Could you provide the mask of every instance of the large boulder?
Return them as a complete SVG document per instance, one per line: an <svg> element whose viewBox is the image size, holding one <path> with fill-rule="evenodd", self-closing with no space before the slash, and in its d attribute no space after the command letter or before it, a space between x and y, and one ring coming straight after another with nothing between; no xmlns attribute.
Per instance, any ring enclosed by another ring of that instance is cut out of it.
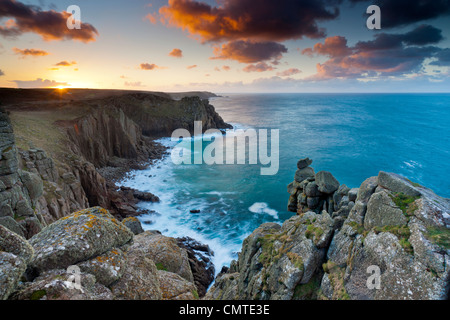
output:
<svg viewBox="0 0 450 320"><path fill-rule="evenodd" d="M109 286L116 281L120 279L123 275L126 269L127 265L127 258L125 253L121 250L117 248L114 248L105 253L87 261L82 262L77 265L81 271L94 275L96 278L97 282L106 286Z"/></svg>
<svg viewBox="0 0 450 320"><path fill-rule="evenodd" d="M144 231L140 222L136 217L128 217L121 222L127 227L136 235L143 233Z"/></svg>
<svg viewBox="0 0 450 320"><path fill-rule="evenodd" d="M388 192L384 191L376 193L372 195L367 205L367 210L364 221L364 227L368 230L374 227L397 226L406 225L408 221L405 215L401 209L396 206Z"/></svg>
<svg viewBox="0 0 450 320"><path fill-rule="evenodd" d="M299 169L296 171L294 179L296 182L300 183L309 178L313 179L315 174L314 171L314 169L310 167L304 167L306 168Z"/></svg>
<svg viewBox="0 0 450 320"><path fill-rule="evenodd" d="M13 300L112 300L113 296L110 290L106 287L96 282L96 278L92 274L80 273L79 276L79 280L80 288L76 288L74 280L70 278L72 274L66 272L68 270L58 269L54 269L43 273L31 283L27 283L16 293L12 297Z"/></svg>
<svg viewBox="0 0 450 320"><path fill-rule="evenodd" d="M334 193L338 189L340 185L336 178L329 172L325 171L320 171L315 175L315 179L318 186L319 191L326 194L330 194Z"/></svg>
<svg viewBox="0 0 450 320"><path fill-rule="evenodd" d="M158 232L148 231L134 237L134 242L131 248L133 250L141 252L141 254L154 262L158 269L175 273L190 282L194 282L194 278L190 267L188 255L185 249L181 248L177 243L176 239L164 236Z"/></svg>
<svg viewBox="0 0 450 320"><path fill-rule="evenodd" d="M104 209L99 207L95 207L77 212L65 217L50 225L32 238L30 242L36 252L30 266L38 272L47 270L67 267L100 255L115 247L119 247L130 241L133 237L133 233L129 229L119 222Z"/></svg>
<svg viewBox="0 0 450 320"><path fill-rule="evenodd" d="M127 267L122 277L110 286L112 292L115 298L119 300L162 300L162 295L158 272L154 262L143 254L141 250L137 250L134 248L130 248L127 253Z"/></svg>
<svg viewBox="0 0 450 320"><path fill-rule="evenodd" d="M158 270L158 274L160 283L160 287L162 294L162 300L194 300L199 298L197 290L194 284L185 280L185 279L174 273L169 272L162 270Z"/></svg>
<svg viewBox="0 0 450 320"><path fill-rule="evenodd" d="M303 169L310 166L312 163L314 161L309 158L303 158L305 159L300 159L297 163L297 168L299 169Z"/></svg>
<svg viewBox="0 0 450 320"><path fill-rule="evenodd" d="M378 176L378 185L384 188L392 191L392 192L405 194L406 196L413 197L417 197L421 195L421 192L414 187L412 182L401 176L397 174L393 173L388 173L381 171Z"/></svg>

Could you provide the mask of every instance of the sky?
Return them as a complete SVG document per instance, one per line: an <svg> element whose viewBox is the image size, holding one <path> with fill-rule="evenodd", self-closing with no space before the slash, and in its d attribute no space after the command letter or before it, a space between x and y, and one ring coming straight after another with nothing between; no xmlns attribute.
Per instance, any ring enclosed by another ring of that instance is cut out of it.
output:
<svg viewBox="0 0 450 320"><path fill-rule="evenodd" d="M413 1L407 0L149 0L120 1L84 0L0 0L0 87L28 88L35 87L59 87L164 91L210 91L218 93L250 92L450 92L450 0ZM365 12L370 5L378 5L381 11L381 30L367 29L366 22L370 15ZM69 29L66 22L74 17L67 10L73 4L80 8L80 29Z"/></svg>

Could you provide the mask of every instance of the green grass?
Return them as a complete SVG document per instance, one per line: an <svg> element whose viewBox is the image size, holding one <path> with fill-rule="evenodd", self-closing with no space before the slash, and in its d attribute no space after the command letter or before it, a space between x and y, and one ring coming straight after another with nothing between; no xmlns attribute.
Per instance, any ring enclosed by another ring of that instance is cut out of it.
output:
<svg viewBox="0 0 450 320"><path fill-rule="evenodd" d="M43 298L45 295L46 297L47 292L44 290L40 290L33 292L30 298L30 300L39 300Z"/></svg>
<svg viewBox="0 0 450 320"><path fill-rule="evenodd" d="M426 237L433 243L441 247L446 249L450 249L450 230L444 227L429 227L431 228L427 228L427 230Z"/></svg>
<svg viewBox="0 0 450 320"><path fill-rule="evenodd" d="M157 263L155 264L157 269L157 270L168 271L166 267L161 263Z"/></svg>
<svg viewBox="0 0 450 320"><path fill-rule="evenodd" d="M394 195L390 195L391 198L395 204L397 206L401 209L405 216L409 217L410 216L414 215L414 213L417 209L417 207L414 202L421 197L417 196L418 197L411 197L406 195L402 193L394 193Z"/></svg>
<svg viewBox="0 0 450 320"><path fill-rule="evenodd" d="M338 266L334 263L330 261L322 265L323 270L327 273L330 280L331 285L333 288L333 295L332 300L350 300L350 297L347 292L344 285L344 281L345 269Z"/></svg>
<svg viewBox="0 0 450 320"><path fill-rule="evenodd" d="M294 291L293 300L317 300L318 295L320 290L321 280L321 274L315 274L317 275L313 276L309 282L305 284L301 284L297 285Z"/></svg>

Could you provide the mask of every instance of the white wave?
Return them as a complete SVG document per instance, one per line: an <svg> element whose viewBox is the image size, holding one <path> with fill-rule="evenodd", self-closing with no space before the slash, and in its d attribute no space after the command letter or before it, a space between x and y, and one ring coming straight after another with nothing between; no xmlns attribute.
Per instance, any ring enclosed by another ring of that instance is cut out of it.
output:
<svg viewBox="0 0 450 320"><path fill-rule="evenodd" d="M268 204L263 202L258 202L249 207L249 211L260 214L267 214L271 216L275 219L278 220L279 218L278 213L279 212L275 210L270 208Z"/></svg>

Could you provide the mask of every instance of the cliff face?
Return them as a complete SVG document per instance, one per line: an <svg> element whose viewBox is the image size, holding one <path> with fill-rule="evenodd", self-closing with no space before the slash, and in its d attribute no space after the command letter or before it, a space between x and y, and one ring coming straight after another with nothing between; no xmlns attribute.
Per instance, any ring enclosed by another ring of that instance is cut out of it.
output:
<svg viewBox="0 0 450 320"><path fill-rule="evenodd" d="M234 261L227 273L220 275L206 297L212 299L353 299L357 300L412 299L448 299L450 281L450 199L441 198L429 190L395 174L382 172L376 177L369 178L356 190L339 184L329 172L316 172L308 166L313 162L308 159L301 159L293 182L287 187L290 195L288 209L298 213L280 226L272 223L265 224L254 231L244 242L238 261ZM378 269L380 277L372 277Z"/></svg>
<svg viewBox="0 0 450 320"><path fill-rule="evenodd" d="M123 111L125 115L135 122L142 129L142 133L147 136L171 136L173 131L180 128L184 128L193 132L194 126L194 121L202 121L204 131L211 128L224 129L232 128L231 126L225 123L221 117L216 113L214 107L209 104L208 100L202 100L198 97L186 97L176 101L159 96L144 94L140 93L117 97L110 98L109 104Z"/></svg>
<svg viewBox="0 0 450 320"><path fill-rule="evenodd" d="M43 183L39 176L35 173L22 170L19 169L19 164L13 131L9 118L5 110L0 109L0 225L5 226L20 235L26 237L38 232L46 225L46 221L39 212L40 206L39 201L43 194Z"/></svg>
<svg viewBox="0 0 450 320"><path fill-rule="evenodd" d="M20 224L23 235L28 238L39 232L45 226L73 212L92 206L99 206L109 209L112 214L121 218L138 214L136 204L138 200L133 192L118 190L113 182L131 169L141 168L153 159L159 159L165 151L164 147L154 142L149 136L164 136L179 128L191 129L194 121L203 121L205 128L225 128L229 127L207 102L194 96L176 101L163 94L116 92L109 96L104 92L75 90L64 95L44 90L25 90L22 98L12 93L3 97L7 101L12 100L5 107L11 115L18 142L14 140L12 125L6 112L2 111L2 131L0 181L2 216L4 224ZM152 195L144 198L158 199Z"/></svg>

